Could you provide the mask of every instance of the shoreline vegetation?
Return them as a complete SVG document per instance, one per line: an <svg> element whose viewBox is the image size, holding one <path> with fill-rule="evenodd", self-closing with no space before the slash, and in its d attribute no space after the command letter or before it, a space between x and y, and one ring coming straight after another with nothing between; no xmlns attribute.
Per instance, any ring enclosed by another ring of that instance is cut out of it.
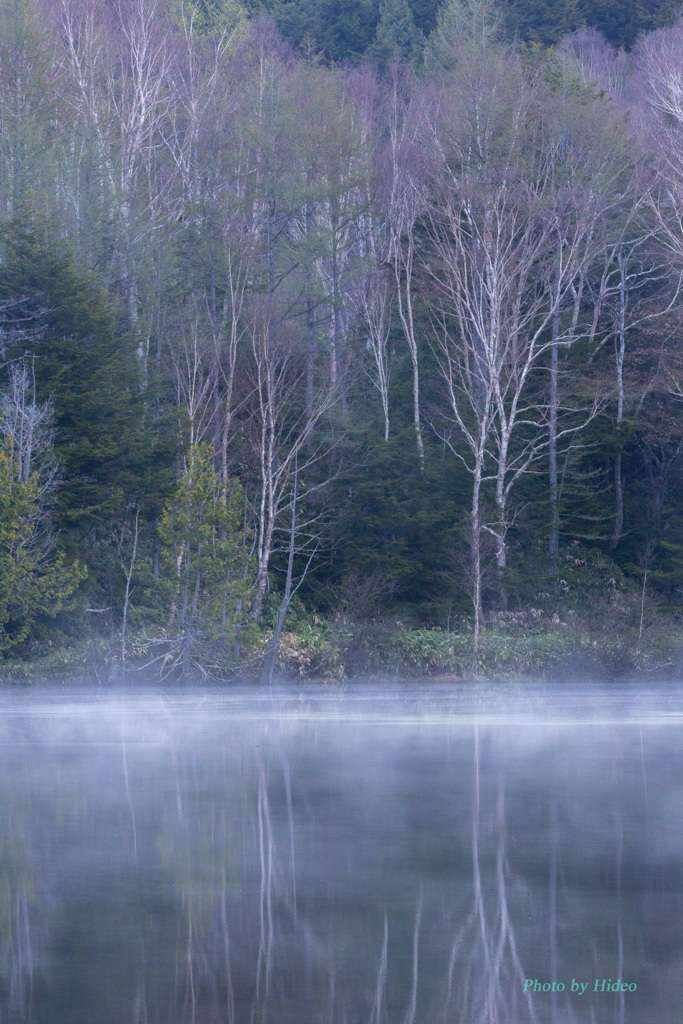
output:
<svg viewBox="0 0 683 1024"><path fill-rule="evenodd" d="M382 683L417 681L445 683L540 681L630 681L679 677L683 668L683 626L678 619L648 611L645 628L640 629L640 609L635 603L627 609L623 605L596 608L595 614L580 617L569 610L561 616L536 609L496 615L481 633L478 654L474 658L472 621L455 624L449 629L409 626L396 619L349 620L339 617L329 620L302 615L283 632L271 682L290 684L304 682L337 685L361 680ZM173 642L168 642L167 661L150 663L148 637L131 633L127 663L122 667L119 635L107 640L98 636L4 661L0 670L0 683L21 686L52 682L76 682L92 685L144 682L220 685L263 682L263 664L274 630L264 627L250 637L237 656L226 657L222 664L173 665Z"/></svg>

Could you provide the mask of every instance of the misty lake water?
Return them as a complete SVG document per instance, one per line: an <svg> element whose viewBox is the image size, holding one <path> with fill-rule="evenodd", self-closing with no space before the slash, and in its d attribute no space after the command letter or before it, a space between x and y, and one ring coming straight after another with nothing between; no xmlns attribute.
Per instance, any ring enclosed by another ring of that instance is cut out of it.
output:
<svg viewBox="0 0 683 1024"><path fill-rule="evenodd" d="M41 1024L465 1024L674 1023L683 1011L683 689L664 686L646 694L633 687L586 688L565 686L488 688L366 687L125 693L56 690L0 695L0 1022Z"/></svg>

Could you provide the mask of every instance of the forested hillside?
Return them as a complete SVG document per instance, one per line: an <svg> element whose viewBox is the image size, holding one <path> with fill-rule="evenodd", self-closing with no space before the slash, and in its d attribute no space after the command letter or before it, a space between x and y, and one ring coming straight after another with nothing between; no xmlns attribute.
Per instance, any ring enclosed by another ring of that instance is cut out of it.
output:
<svg viewBox="0 0 683 1024"><path fill-rule="evenodd" d="M674 664L683 632L683 367L680 312L683 301L683 28L673 4L465 0L345 0L200 0L0 0L0 434L0 644L7 673L20 674L22 665L147 669L166 677L248 670L270 679L276 665L335 679L356 669L529 670L583 660L621 671Z"/></svg>
<svg viewBox="0 0 683 1024"><path fill-rule="evenodd" d="M266 14L273 19L280 34L293 48L305 53L312 49L329 59L354 63L364 56L376 58L378 28L382 46L382 28L391 32L416 34L420 40L426 38L435 26L440 5L439 0L327 0L245 0L244 9L251 16ZM550 46L555 44L566 34L585 26L597 28L614 47L630 49L639 34L672 24L681 8L678 0L648 0L644 3L612 0L498 0L494 10L508 38ZM203 0L197 6L202 11L212 10L212 0Z"/></svg>

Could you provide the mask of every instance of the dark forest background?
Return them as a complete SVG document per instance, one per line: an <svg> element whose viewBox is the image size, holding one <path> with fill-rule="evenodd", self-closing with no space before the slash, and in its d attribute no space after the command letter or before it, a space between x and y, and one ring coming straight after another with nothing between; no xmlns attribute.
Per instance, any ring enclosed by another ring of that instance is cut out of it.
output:
<svg viewBox="0 0 683 1024"><path fill-rule="evenodd" d="M680 349L683 254L683 35L677 3L550 0L238 0L0 0L0 644L7 673L145 668L166 677L251 671L270 679L276 666L336 679L355 670L545 671L549 665L599 664L617 672L677 665L683 609L683 366Z"/></svg>

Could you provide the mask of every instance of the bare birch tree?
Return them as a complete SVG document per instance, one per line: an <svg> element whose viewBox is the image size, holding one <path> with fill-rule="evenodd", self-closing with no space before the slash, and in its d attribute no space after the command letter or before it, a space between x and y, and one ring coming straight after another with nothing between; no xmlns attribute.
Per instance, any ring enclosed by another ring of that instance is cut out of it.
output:
<svg viewBox="0 0 683 1024"><path fill-rule="evenodd" d="M216 382L217 369L210 329L205 312L197 306L196 301L191 301L189 309L182 311L180 321L172 335L168 347L175 378L176 394L176 408L181 417L180 429L182 434L182 412L187 415L188 441L190 448L204 440L212 429L216 410L213 400Z"/></svg>
<svg viewBox="0 0 683 1024"><path fill-rule="evenodd" d="M648 34L639 44L636 54L636 64L642 88L641 102L649 116L639 122L640 135L656 158L657 181L648 194L649 204L657 226L658 237L668 260L670 274L677 288L671 306L680 294L683 267L683 75L680 70L683 57L683 18L672 27ZM668 367L668 374L671 393L680 398L679 374Z"/></svg>
<svg viewBox="0 0 683 1024"><path fill-rule="evenodd" d="M291 523L283 526L282 520L289 508L296 525L296 502L302 505L329 481L329 474L320 473L336 442L321 429L338 398L338 382L333 383L331 373L318 382L312 415L307 414L305 398L306 366L300 348L280 323L276 328L270 318L275 315L266 307L255 310L251 328L253 410L250 426L251 443L259 465L258 492L255 498L257 577L251 617L259 620L269 580L268 575L273 553L280 547L279 536L283 528L287 531L289 551L294 543ZM304 532L312 523L304 520L295 527ZM296 501L293 495L295 482L297 490Z"/></svg>
<svg viewBox="0 0 683 1024"><path fill-rule="evenodd" d="M168 108L168 116L160 122L159 131L171 158L180 186L180 210L195 223L201 223L208 211L206 192L219 187L214 179L219 167L207 167L207 139L226 126L239 103L238 93L230 67L230 57L245 28L238 10L226 5L228 16L225 23L216 36L205 37L198 30L197 8L181 3L178 15L179 31L176 35L173 57L168 69L171 98ZM218 156L220 165L220 155L213 149L212 156Z"/></svg>
<svg viewBox="0 0 683 1024"><path fill-rule="evenodd" d="M434 129L434 145L441 159L430 215L430 240L435 256L427 265L435 349L445 385L451 422L466 443L470 458L464 457L447 432L444 436L454 453L467 467L473 478L470 530L476 651L482 619L481 531L486 529L495 536L500 597L504 604L510 493L517 482L547 447L547 412L540 406L532 387L545 355L554 347L571 344L575 330L560 324L559 314L575 295L577 282L590 257L592 208L575 206L570 228L561 213L566 200L556 189L554 146L538 122L534 92L525 84L512 60L501 55L489 58L489 67L474 96L468 90ZM486 480L494 481L495 521L487 524L482 517L482 486Z"/></svg>
<svg viewBox="0 0 683 1024"><path fill-rule="evenodd" d="M113 263L122 284L131 323L138 337L138 357L145 373L149 352L149 334L141 323L141 242L149 237L151 226L161 218L164 186L156 172L155 153L163 137L159 132L169 112L171 68L170 25L159 0L120 0L108 7L91 0L84 4L62 0L59 10L60 68L65 85L63 98L83 132L95 139L95 156L105 205L117 231Z"/></svg>
<svg viewBox="0 0 683 1024"><path fill-rule="evenodd" d="M389 165L388 226L390 243L389 258L395 278L395 291L399 317L410 354L412 370L412 403L413 421L421 469L424 469L424 444L421 425L418 340L414 303L415 281L418 261L417 246L418 220L427 213L428 199L424 178L425 174L418 155L420 144L425 145L423 118L424 112L420 101L424 94L416 91L409 101L405 96L405 84L402 80L403 71L395 59L390 68L388 107L389 141L388 161Z"/></svg>
<svg viewBox="0 0 683 1024"><path fill-rule="evenodd" d="M391 301L393 293L386 275L379 270L367 275L363 283L359 301L362 321L367 347L372 356L372 364L368 374L380 397L384 423L384 442L389 440L390 417L389 412L389 393L390 365L388 342L391 326Z"/></svg>
<svg viewBox="0 0 683 1024"><path fill-rule="evenodd" d="M54 491L58 464L53 452L54 431L52 427L53 406L51 401L41 404L37 403L34 367L32 361L25 360L10 365L8 387L0 396L0 433L10 444L10 468L20 482L28 483L32 473L37 472L41 481L41 492L46 497Z"/></svg>
<svg viewBox="0 0 683 1024"><path fill-rule="evenodd" d="M55 108L54 83L55 77L50 58L50 37L35 5L27 0L3 0L0 4L0 206L5 216L16 216L26 195L31 193L35 196L49 194L51 187L51 165L54 154L54 124L58 114Z"/></svg>
<svg viewBox="0 0 683 1024"><path fill-rule="evenodd" d="M647 185L642 173L642 162L611 106L593 93L594 64L605 57L599 39L588 32L586 39L578 32L567 41L552 64L559 81L544 98L556 193L556 240L558 268L569 240L582 234L583 258L577 263L577 274L565 302L556 304L552 320L548 415L549 430L548 443L550 516L548 552L551 576L556 572L560 530L560 492L558 466L558 435L565 423L564 433L571 446L577 445L573 430L566 428L572 419L570 408L560 417L568 372L568 347L583 338L591 351L606 342L605 320L614 294L614 272L627 247L630 254L643 246L642 212ZM565 348L564 370L560 361L560 348ZM561 332L566 340L563 346L556 344Z"/></svg>

